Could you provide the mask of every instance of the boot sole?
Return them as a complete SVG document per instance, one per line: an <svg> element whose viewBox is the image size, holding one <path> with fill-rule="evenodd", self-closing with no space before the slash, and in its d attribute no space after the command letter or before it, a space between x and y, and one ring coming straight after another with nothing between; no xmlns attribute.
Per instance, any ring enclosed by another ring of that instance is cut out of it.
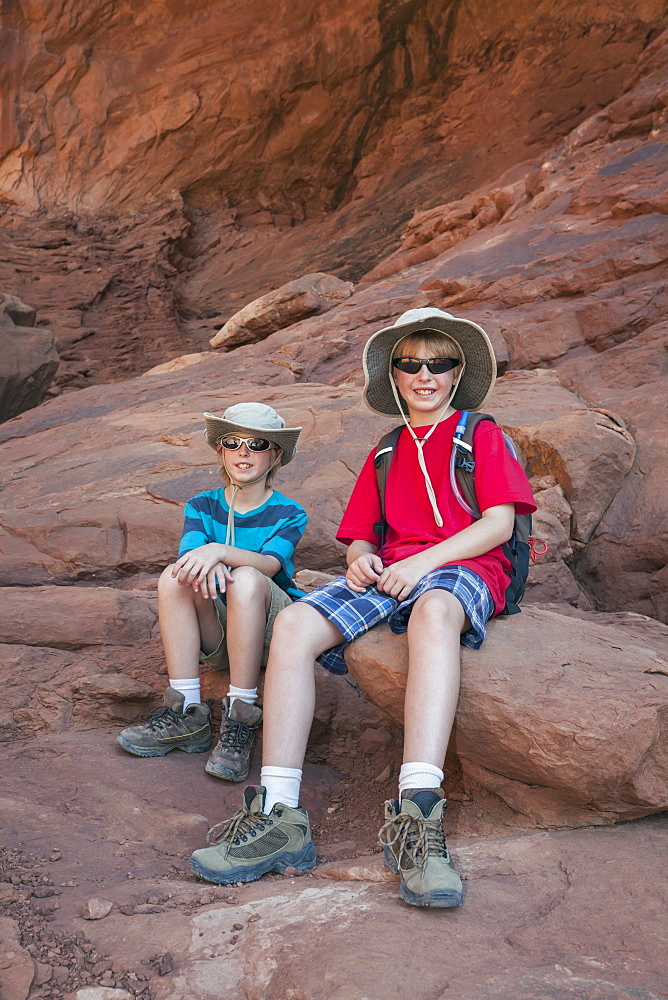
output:
<svg viewBox="0 0 668 1000"><path fill-rule="evenodd" d="M384 862L387 867L396 874L400 874L400 896L410 905L427 908L449 908L463 905L463 893L455 890L435 889L423 894L417 894L408 888L400 871L393 853L389 847L384 846Z"/></svg>
<svg viewBox="0 0 668 1000"><path fill-rule="evenodd" d="M270 872L283 873L288 867L292 867L299 871L309 870L315 866L317 860L315 848L312 842L297 852L285 852L252 866L239 867L220 872L208 868L200 863L195 857L191 857L189 862L190 868L194 875L201 879L218 884L227 884L239 882L251 882Z"/></svg>
<svg viewBox="0 0 668 1000"><path fill-rule="evenodd" d="M164 749L152 749L137 747L120 734L115 738L118 745L131 754L141 757L162 757L174 750L181 750L188 753L201 753L209 750L212 742L212 738L210 738L204 743L188 746L173 745Z"/></svg>
<svg viewBox="0 0 668 1000"><path fill-rule="evenodd" d="M243 781L247 778L250 768L250 766L241 774L223 766L210 765L209 761L205 767L205 772L216 778L233 782L239 782Z"/></svg>

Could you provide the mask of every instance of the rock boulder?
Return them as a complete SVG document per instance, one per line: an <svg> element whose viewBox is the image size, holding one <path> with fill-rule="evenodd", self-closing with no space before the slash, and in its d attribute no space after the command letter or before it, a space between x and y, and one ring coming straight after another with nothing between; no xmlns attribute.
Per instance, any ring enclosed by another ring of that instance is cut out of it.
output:
<svg viewBox="0 0 668 1000"><path fill-rule="evenodd" d="M456 754L469 777L541 826L606 823L660 812L668 807L668 630L658 623L628 615L631 625L616 627L598 621L595 615L586 621L527 606L520 615L491 622L485 644L477 651L464 649L461 694L450 752ZM407 637L394 635L383 624L353 643L345 653L349 670L369 698L401 724L407 668Z"/></svg>
<svg viewBox="0 0 668 1000"><path fill-rule="evenodd" d="M35 326L36 312L16 297L0 294L0 423L38 404L43 400L59 364L53 333L49 329Z"/></svg>
<svg viewBox="0 0 668 1000"><path fill-rule="evenodd" d="M230 318L209 343L213 349L229 350L242 344L253 343L264 339L272 333L310 316L325 312L349 298L353 290L352 283L343 281L335 276L320 272L305 275L288 283L250 303Z"/></svg>
<svg viewBox="0 0 668 1000"><path fill-rule="evenodd" d="M74 725L83 729L106 724L130 723L156 702L156 696L165 686L163 660L157 625L157 602L154 594L113 589L109 587L67 587L47 586L33 588L3 587L0 597L0 680L5 691L0 719L0 742L33 735L39 732L64 730Z"/></svg>

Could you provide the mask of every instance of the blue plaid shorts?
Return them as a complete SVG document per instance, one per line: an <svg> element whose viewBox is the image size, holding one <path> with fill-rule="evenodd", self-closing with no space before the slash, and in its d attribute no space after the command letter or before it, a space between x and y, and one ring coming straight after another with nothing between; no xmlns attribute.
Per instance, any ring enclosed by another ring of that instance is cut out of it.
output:
<svg viewBox="0 0 668 1000"><path fill-rule="evenodd" d="M471 624L470 628L460 636L461 645L476 649L480 647L486 635L486 623L494 610L494 603L489 589L479 576L467 568L459 566L447 566L435 570L423 577L405 600L400 602L371 585L362 595L347 587L344 576L338 577L322 587L298 599L312 606L337 627L345 638L345 642L326 651L317 660L326 669L335 674L347 674L344 651L348 644L381 622L387 621L392 632L399 634L406 632L413 604L422 594L430 590L443 589L453 594L460 602Z"/></svg>

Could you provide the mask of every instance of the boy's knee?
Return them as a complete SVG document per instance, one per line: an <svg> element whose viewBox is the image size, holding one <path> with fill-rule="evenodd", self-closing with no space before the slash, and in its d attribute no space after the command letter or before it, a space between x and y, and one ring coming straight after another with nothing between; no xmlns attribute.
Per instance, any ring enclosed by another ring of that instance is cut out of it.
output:
<svg viewBox="0 0 668 1000"><path fill-rule="evenodd" d="M177 579L172 575L172 571L174 568L174 564L170 564L161 573L158 583L158 592L163 594L171 592L180 586Z"/></svg>
<svg viewBox="0 0 668 1000"><path fill-rule="evenodd" d="M305 625L304 618L304 607L297 602L282 609L277 615L274 621L272 636L282 639L287 639L300 635Z"/></svg>
<svg viewBox="0 0 668 1000"><path fill-rule="evenodd" d="M421 626L449 624L460 628L465 616L465 612L459 600L450 593L442 590L428 591L419 598L412 611L411 616L414 625L419 623Z"/></svg>
<svg viewBox="0 0 668 1000"><path fill-rule="evenodd" d="M228 600L242 597L246 600L256 595L264 597L269 582L267 577L257 569L249 566L240 566L232 570L232 574L233 582L227 591L227 596Z"/></svg>

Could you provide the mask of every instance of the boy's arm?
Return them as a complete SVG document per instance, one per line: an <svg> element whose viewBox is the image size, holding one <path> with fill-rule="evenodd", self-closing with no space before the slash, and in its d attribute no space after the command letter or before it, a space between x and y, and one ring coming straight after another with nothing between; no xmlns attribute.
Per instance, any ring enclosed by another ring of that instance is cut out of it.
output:
<svg viewBox="0 0 668 1000"><path fill-rule="evenodd" d="M378 589L389 594L399 600L405 599L422 577L445 564L460 560L471 559L490 551L508 540L512 535L515 513L515 504L508 503L489 507L483 512L481 518L451 537L407 558L386 567L381 573L377 583Z"/></svg>
<svg viewBox="0 0 668 1000"><path fill-rule="evenodd" d="M377 582L383 570L383 564L381 558L377 555L378 549L370 542L358 539L353 541L348 547L346 555L348 566L346 577L346 582L353 591L360 593L364 592L368 586Z"/></svg>
<svg viewBox="0 0 668 1000"><path fill-rule="evenodd" d="M175 563L172 569L172 576L178 579L179 584L192 586L196 592L200 591L205 598L215 598L217 587L222 593L232 581L232 576L227 567L250 566L258 570L268 577L273 577L282 566L276 557L220 543L212 542L197 547L183 554Z"/></svg>

